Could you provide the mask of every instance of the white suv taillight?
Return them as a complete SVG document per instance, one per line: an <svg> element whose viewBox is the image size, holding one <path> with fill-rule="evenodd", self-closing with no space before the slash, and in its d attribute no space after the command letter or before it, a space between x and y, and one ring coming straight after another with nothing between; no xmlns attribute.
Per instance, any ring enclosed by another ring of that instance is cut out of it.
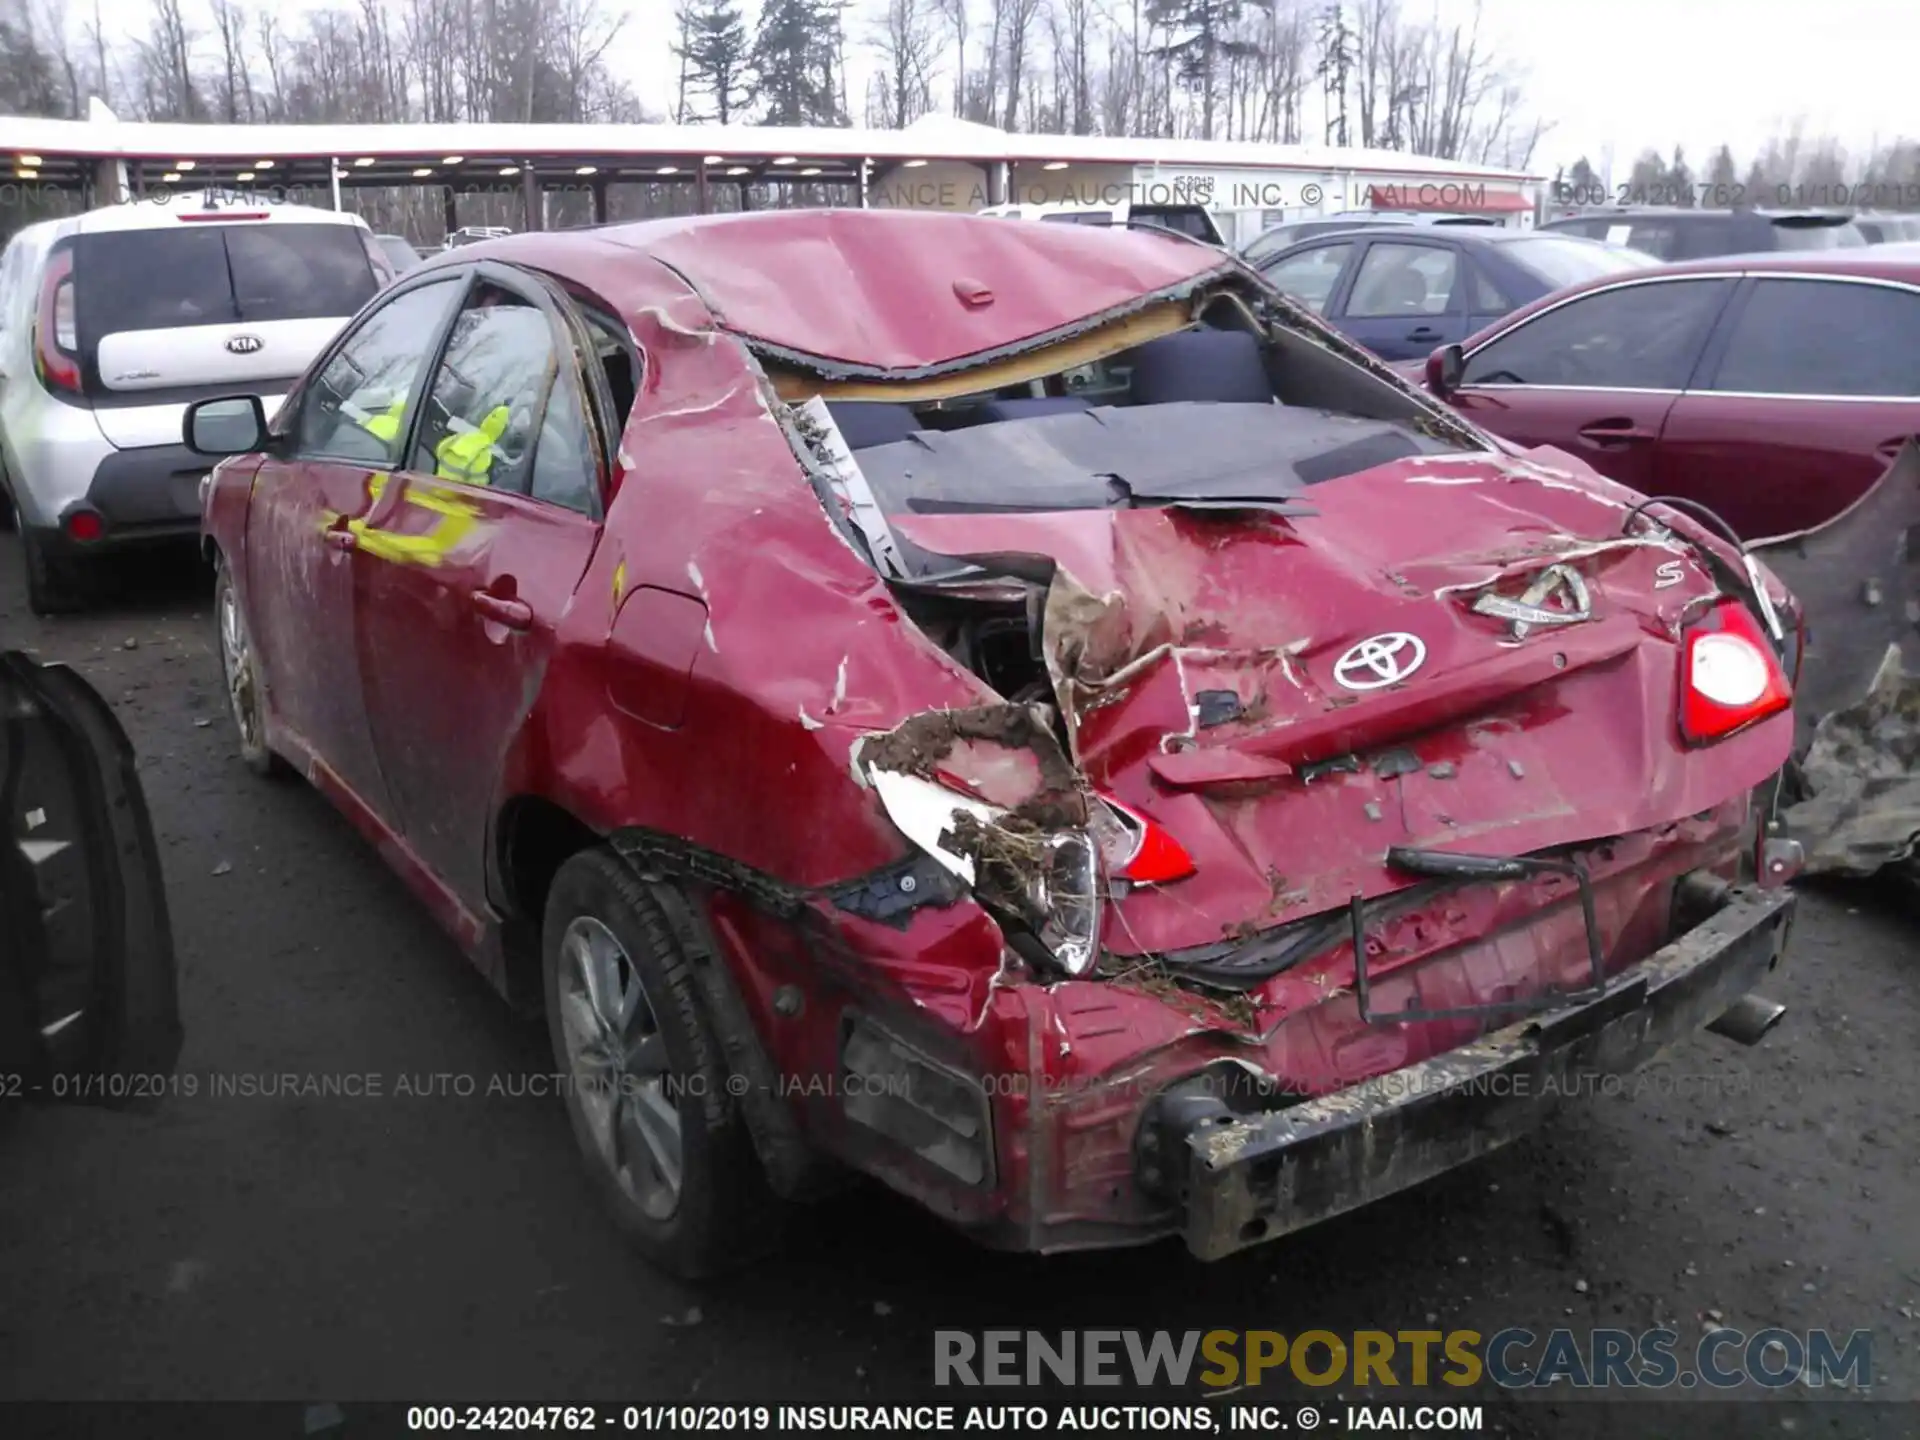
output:
<svg viewBox="0 0 1920 1440"><path fill-rule="evenodd" d="M40 378L49 390L77 393L83 388L77 354L78 346L73 278L73 253L66 249L51 256L46 266L38 308L35 337L35 357Z"/></svg>
<svg viewBox="0 0 1920 1440"><path fill-rule="evenodd" d="M1704 616L1683 635L1679 725L1684 739L1697 745L1716 741L1791 707L1792 688L1768 639L1749 609L1739 601L1725 600Z"/></svg>

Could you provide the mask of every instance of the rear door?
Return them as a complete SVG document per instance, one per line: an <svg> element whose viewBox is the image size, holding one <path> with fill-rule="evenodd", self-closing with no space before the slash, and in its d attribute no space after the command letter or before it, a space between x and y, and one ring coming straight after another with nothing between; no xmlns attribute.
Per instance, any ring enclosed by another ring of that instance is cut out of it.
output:
<svg viewBox="0 0 1920 1440"><path fill-rule="evenodd" d="M362 806L392 823L391 810L374 753L355 644L354 613L356 552L367 516L379 498L393 488L435 348L464 286L465 271L399 285L358 321L302 388L278 427L283 431L257 472L247 518L246 599L255 652L262 667L272 722L292 735Z"/></svg>
<svg viewBox="0 0 1920 1440"><path fill-rule="evenodd" d="M1469 353L1453 404L1492 432L1526 446L1551 445L1575 454L1603 473L1638 490L1649 490L1655 478L1655 452L1668 414L1691 376L1713 326L1735 286L1731 278L1677 278L1628 282L1584 293L1531 315Z"/></svg>
<svg viewBox="0 0 1920 1440"><path fill-rule="evenodd" d="M499 265L485 265L465 297L433 376L403 475L381 496L361 536L357 601L360 659L373 738L407 846L432 870L472 921L486 906L488 840L498 801L513 788L517 747L554 646L555 632L598 541L609 455L596 415L606 412L604 385L590 339L569 305L543 282Z"/></svg>
<svg viewBox="0 0 1920 1440"><path fill-rule="evenodd" d="M272 399L281 395L378 288L379 280L358 226L263 219L208 222L172 217L171 226L85 232L76 241L75 302L84 380L106 438L120 448L180 444L180 405L193 398L250 391Z"/></svg>
<svg viewBox="0 0 1920 1440"><path fill-rule="evenodd" d="M1785 534L1821 523L1860 497L1887 469L1908 437L1920 432L1920 291L1900 284L1830 277L1760 275L1745 281L1695 383L1672 407L1659 446L1658 484L1713 507L1747 540Z"/></svg>
<svg viewBox="0 0 1920 1440"><path fill-rule="evenodd" d="M1350 283L1335 300L1331 317L1340 329L1386 361L1422 359L1439 346L1463 340L1470 332L1467 322L1471 277L1457 247L1445 241L1399 237L1366 241Z"/></svg>

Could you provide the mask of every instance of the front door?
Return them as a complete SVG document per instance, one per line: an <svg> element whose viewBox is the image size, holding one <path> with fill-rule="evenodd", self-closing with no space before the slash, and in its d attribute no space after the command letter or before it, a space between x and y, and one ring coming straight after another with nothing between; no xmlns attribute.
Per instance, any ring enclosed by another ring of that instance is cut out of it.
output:
<svg viewBox="0 0 1920 1440"><path fill-rule="evenodd" d="M1724 279L1632 281L1587 293L1527 317L1467 355L1461 383L1450 402L1486 429L1524 446L1550 445L1576 455L1601 473L1636 489L1651 491L1657 474L1657 449L1670 412L1687 383L1735 282Z"/></svg>
<svg viewBox="0 0 1920 1440"><path fill-rule="evenodd" d="M359 650L372 733L403 838L473 923L487 904L487 855L497 805L514 792L525 729L564 615L599 537L606 451L588 416L586 372L562 301L540 282L503 266L481 266L448 335L403 470L380 496L359 533Z"/></svg>
<svg viewBox="0 0 1920 1440"><path fill-rule="evenodd" d="M289 409L281 434L258 471L248 512L246 593L253 639L275 725L288 733L305 761L317 760L354 798L385 818L388 807L365 710L355 644L355 560L352 527L369 513L400 459L409 406L416 401L438 333L462 287L450 276L399 292L368 314L343 339Z"/></svg>

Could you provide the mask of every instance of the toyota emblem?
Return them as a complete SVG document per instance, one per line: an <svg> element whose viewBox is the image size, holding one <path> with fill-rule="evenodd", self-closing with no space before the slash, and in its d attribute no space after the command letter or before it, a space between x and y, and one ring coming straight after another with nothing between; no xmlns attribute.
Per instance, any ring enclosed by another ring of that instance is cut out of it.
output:
<svg viewBox="0 0 1920 1440"><path fill-rule="evenodd" d="M1348 690L1368 691L1397 683L1414 673L1423 663L1426 656L1425 645L1417 636L1403 632L1391 632L1371 637L1356 644L1343 654L1333 667L1334 679Z"/></svg>
<svg viewBox="0 0 1920 1440"><path fill-rule="evenodd" d="M226 347L230 352L243 355L256 353L263 348L263 342L258 336L243 334L231 337L226 343Z"/></svg>

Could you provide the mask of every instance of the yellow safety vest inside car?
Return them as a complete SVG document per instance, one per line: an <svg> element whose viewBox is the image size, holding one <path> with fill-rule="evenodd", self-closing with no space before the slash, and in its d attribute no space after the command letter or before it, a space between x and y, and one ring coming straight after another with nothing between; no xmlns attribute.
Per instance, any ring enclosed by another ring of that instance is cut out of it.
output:
<svg viewBox="0 0 1920 1440"><path fill-rule="evenodd" d="M509 406L501 405L489 411L478 426L461 430L444 438L435 448L438 477L478 485L490 484L489 472L495 446L510 422Z"/></svg>

